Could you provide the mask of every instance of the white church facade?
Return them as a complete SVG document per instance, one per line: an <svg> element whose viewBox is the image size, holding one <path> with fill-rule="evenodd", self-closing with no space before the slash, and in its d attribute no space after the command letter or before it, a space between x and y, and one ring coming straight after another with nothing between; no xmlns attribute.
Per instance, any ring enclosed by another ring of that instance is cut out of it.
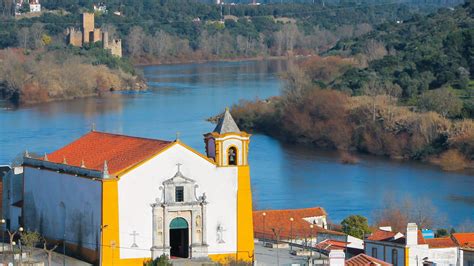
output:
<svg viewBox="0 0 474 266"><path fill-rule="evenodd" d="M41 158L30 158L27 153L24 159L23 218L25 229L37 231L48 238L66 242L68 249L78 253L92 262L102 265L142 265L144 261L166 254L172 258L193 258L208 257L216 261L228 259L253 260L254 250L253 237L252 204L248 159L248 147L250 135L239 130L227 109L214 131L205 135L206 155L200 154L177 139L173 141L156 140L92 131L62 148Z"/></svg>

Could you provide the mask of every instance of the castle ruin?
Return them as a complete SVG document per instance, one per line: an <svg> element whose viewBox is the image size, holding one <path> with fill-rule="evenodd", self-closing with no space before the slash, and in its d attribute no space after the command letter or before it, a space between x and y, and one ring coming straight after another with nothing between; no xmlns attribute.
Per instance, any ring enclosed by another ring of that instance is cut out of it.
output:
<svg viewBox="0 0 474 266"><path fill-rule="evenodd" d="M122 48L121 39L114 39L110 40L109 36L107 31L103 31L99 28L95 28L94 17L94 13L82 13L82 25L80 30L72 27L67 30L67 43L74 46L81 47L85 44L89 43L93 43L101 41L104 49L110 50L111 54L115 56L122 57Z"/></svg>

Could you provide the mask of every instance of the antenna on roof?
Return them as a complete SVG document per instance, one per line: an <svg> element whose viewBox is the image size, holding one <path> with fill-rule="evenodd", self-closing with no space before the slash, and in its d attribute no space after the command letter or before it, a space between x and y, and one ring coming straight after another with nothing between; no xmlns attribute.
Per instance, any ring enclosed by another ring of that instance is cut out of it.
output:
<svg viewBox="0 0 474 266"><path fill-rule="evenodd" d="M102 177L105 179L109 178L109 174L107 162L105 159L103 167Z"/></svg>
<svg viewBox="0 0 474 266"><path fill-rule="evenodd" d="M44 161L48 161L48 157L46 153L44 153L44 158L43 159Z"/></svg>
<svg viewBox="0 0 474 266"><path fill-rule="evenodd" d="M25 156L23 157L30 158L30 156L28 150L25 150L24 155Z"/></svg>
<svg viewBox="0 0 474 266"><path fill-rule="evenodd" d="M96 130L96 128L95 123L92 123L91 128L91 132L97 131Z"/></svg>

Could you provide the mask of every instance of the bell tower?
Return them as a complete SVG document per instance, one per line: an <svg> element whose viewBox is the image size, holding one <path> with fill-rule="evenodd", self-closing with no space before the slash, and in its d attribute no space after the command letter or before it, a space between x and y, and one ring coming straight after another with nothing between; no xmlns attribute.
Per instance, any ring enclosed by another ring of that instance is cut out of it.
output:
<svg viewBox="0 0 474 266"><path fill-rule="evenodd" d="M218 166L248 166L248 148L251 135L240 130L231 115L228 108L226 108L213 132L204 135L205 139L206 149L207 156L215 161Z"/></svg>
<svg viewBox="0 0 474 266"><path fill-rule="evenodd" d="M237 250L240 251L235 254L235 259L249 262L254 260L254 237L253 233L252 198L250 175L250 168L248 162L249 141L251 135L240 130L231 115L228 108L226 108L213 132L204 135L207 157L213 159L218 167L237 167L237 172L236 176L238 189L237 190Z"/></svg>

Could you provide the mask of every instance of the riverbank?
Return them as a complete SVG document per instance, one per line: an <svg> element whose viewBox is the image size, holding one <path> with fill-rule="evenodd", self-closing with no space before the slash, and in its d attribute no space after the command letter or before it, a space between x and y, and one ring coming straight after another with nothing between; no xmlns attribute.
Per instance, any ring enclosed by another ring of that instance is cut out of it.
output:
<svg viewBox="0 0 474 266"><path fill-rule="evenodd" d="M137 67L143 67L157 65L166 65L189 64L200 64L214 62L237 62L252 61L275 60L290 60L306 58L313 56L315 56L311 54L305 55L297 55L275 56L259 56L247 57L225 58L221 58L215 57L217 58L201 59L180 59L162 60L158 60L150 62L138 62L132 64Z"/></svg>
<svg viewBox="0 0 474 266"><path fill-rule="evenodd" d="M0 50L0 97L15 106L22 106L54 101L67 100L89 97L106 95L114 91L132 91L145 90L147 86L145 80L136 73L125 61L105 53L97 55L89 55L85 52L81 55L77 55L67 49L63 50L41 51L32 52L21 49Z"/></svg>
<svg viewBox="0 0 474 266"><path fill-rule="evenodd" d="M341 163L357 163L357 158L353 156L355 152L387 157L400 160L413 160L432 163L447 171L458 171L474 168L474 123L471 119L457 120L449 120L433 112L416 113L405 107L395 105L388 96L378 96L373 98L366 96L351 97L340 92L329 90L313 89L299 94L294 91L287 92L284 96L273 97L266 100L244 101L232 107L232 114L240 128L247 131L261 132L276 138L286 143L292 143L308 145L318 148L341 151Z"/></svg>

